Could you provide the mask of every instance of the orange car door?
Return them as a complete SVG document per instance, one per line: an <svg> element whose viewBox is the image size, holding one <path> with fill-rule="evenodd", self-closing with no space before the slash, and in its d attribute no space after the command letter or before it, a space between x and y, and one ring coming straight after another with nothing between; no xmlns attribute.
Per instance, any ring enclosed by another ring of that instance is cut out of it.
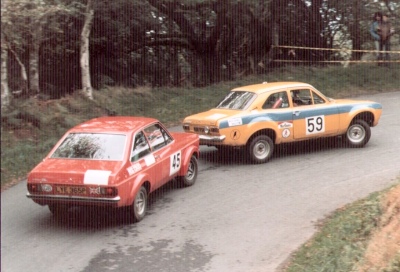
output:
<svg viewBox="0 0 400 272"><path fill-rule="evenodd" d="M293 105L293 115L294 137L296 139L316 138L322 136L333 135L338 131L339 119L338 110L336 106L331 104L323 99L322 98L318 99L319 96L312 91L313 90L296 90L292 91Z"/></svg>
<svg viewBox="0 0 400 272"><path fill-rule="evenodd" d="M291 117L291 110L288 97L287 90L276 92L270 94L262 105L262 110L266 112L271 118L275 123L275 127L277 127L277 132L280 138L280 142L291 142L293 137L293 131L292 133L293 127Z"/></svg>

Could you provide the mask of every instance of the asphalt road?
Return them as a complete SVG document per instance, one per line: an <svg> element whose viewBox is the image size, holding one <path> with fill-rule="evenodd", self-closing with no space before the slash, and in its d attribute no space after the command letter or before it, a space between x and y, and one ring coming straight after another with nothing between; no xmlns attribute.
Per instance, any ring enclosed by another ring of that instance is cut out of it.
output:
<svg viewBox="0 0 400 272"><path fill-rule="evenodd" d="M291 253L314 234L317 222L336 209L394 183L400 172L400 92L358 97L374 100L383 104L384 109L380 124L372 130L371 140L364 149L350 149L343 147L339 141L315 141L278 148L277 153L269 163L260 165L247 164L240 153L234 153L228 158L220 154L213 148L201 148L200 170L197 182L192 188L177 189L174 182L159 190L151 197L149 213L141 223L133 224L125 219L123 214L100 210L73 210L66 217L54 219L46 207L41 207L25 197L26 182L20 183L1 194L1 272L84 271L158 271L263 272L276 271Z"/></svg>

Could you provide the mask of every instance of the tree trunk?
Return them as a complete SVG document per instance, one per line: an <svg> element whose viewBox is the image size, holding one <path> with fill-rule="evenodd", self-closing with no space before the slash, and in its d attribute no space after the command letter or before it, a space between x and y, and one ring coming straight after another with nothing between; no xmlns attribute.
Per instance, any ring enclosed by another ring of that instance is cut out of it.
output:
<svg viewBox="0 0 400 272"><path fill-rule="evenodd" d="M43 34L43 28L42 24L44 23L41 18L38 19L31 22L34 26L29 49L29 80L28 84L29 88L29 94L36 94L40 93L39 80L39 59L40 45L42 40Z"/></svg>
<svg viewBox="0 0 400 272"><path fill-rule="evenodd" d="M355 50L362 50L361 45L362 45L360 33L361 33L360 24L360 13L361 8L360 4L356 1L355 0L353 7L353 12L354 20L350 25L350 32L352 43L352 49ZM360 60L362 55L362 52L354 52L353 50L352 55L352 59L355 60Z"/></svg>
<svg viewBox="0 0 400 272"><path fill-rule="evenodd" d="M197 66L197 70L191 72L195 72L199 75L195 76L198 78L196 85L197 86L206 86L213 83L218 82L221 76L220 69L221 65L219 59L216 54L209 53L206 53L202 54L194 54L199 58L196 62Z"/></svg>
<svg viewBox="0 0 400 272"><path fill-rule="evenodd" d="M191 82L193 86L199 86L200 79L199 76L199 65L198 63L200 58L194 53L188 55L188 61L190 65L191 69L190 76L190 82Z"/></svg>
<svg viewBox="0 0 400 272"><path fill-rule="evenodd" d="M28 84L28 80L27 71L25 66L18 55L15 51L8 47L9 52L12 53L15 59L19 65L20 67L21 75L20 73L21 78L21 82L19 85L19 90L21 93L22 94L27 94L29 89Z"/></svg>
<svg viewBox="0 0 400 272"><path fill-rule="evenodd" d="M90 71L89 56L89 38L94 15L93 0L88 0L86 8L84 25L81 34L80 56L80 60L82 79L82 89L85 96L93 101L93 89L91 83Z"/></svg>
<svg viewBox="0 0 400 272"><path fill-rule="evenodd" d="M4 42L3 35L3 33L1 33L1 82L1 110L6 109L9 107L10 103L10 96L8 83L7 78L7 64L8 52Z"/></svg>
<svg viewBox="0 0 400 272"><path fill-rule="evenodd" d="M29 93L32 94L36 94L40 93L39 80L39 60L40 40L42 39L38 39L34 38L32 44L31 49L29 55Z"/></svg>
<svg viewBox="0 0 400 272"><path fill-rule="evenodd" d="M174 46L171 51L171 63L172 81L174 86L179 86L181 77L181 73L179 65L179 59L178 50L176 46Z"/></svg>
<svg viewBox="0 0 400 272"><path fill-rule="evenodd" d="M269 65L274 61L275 57L280 49L275 47L275 46L279 46L279 27L277 23L273 19L272 24L272 45L266 55L266 59L267 65ZM264 66L263 64L259 63L260 66L260 64L263 66Z"/></svg>
<svg viewBox="0 0 400 272"><path fill-rule="evenodd" d="M200 75L200 83L196 79L195 86L203 85L202 86L215 82L219 75L220 64L216 64L210 63L216 60L220 63L220 61L214 57L217 56L216 48L222 31L226 22L226 15L229 8L226 1L216 1L206 5L214 11L217 15L217 19L215 25L212 29L207 30L206 20L203 20L200 33L197 33L196 28L196 23L192 22L186 17L184 12L179 8L178 1L165 3L164 1L152 0L148 0L149 3L160 11L166 14L180 29L183 35L186 35L187 39L194 57L199 58L194 61L192 67L196 66ZM202 3L194 4L195 7L193 11L200 15L199 20L201 21L201 13L197 12L205 5ZM194 77L198 78L198 75L191 76ZM210 33L205 36L206 32ZM211 55L213 58L208 59ZM218 74L213 74L214 71Z"/></svg>

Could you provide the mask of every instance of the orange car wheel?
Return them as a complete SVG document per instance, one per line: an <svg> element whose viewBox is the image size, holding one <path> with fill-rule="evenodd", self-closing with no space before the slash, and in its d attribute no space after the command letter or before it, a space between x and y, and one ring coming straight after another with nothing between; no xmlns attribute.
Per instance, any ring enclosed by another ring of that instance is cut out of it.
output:
<svg viewBox="0 0 400 272"><path fill-rule="evenodd" d="M274 149L274 144L272 140L269 136L265 135L259 135L253 138L248 146L248 151L250 159L253 163L264 163L268 161L272 156Z"/></svg>
<svg viewBox="0 0 400 272"><path fill-rule="evenodd" d="M350 125L347 130L345 137L348 146L356 148L365 146L368 142L371 136L371 132L370 127L367 122L366 122L362 120L354 120Z"/></svg>

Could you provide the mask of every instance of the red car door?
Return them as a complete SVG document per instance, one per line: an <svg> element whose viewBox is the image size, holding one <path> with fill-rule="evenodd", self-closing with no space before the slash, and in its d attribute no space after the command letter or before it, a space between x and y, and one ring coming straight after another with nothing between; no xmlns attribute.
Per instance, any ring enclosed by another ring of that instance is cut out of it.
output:
<svg viewBox="0 0 400 272"><path fill-rule="evenodd" d="M156 162L157 174L157 187L161 186L173 178L180 169L181 165L181 150L174 150L173 139L167 132L160 124L154 124L144 129L144 131L151 148Z"/></svg>

